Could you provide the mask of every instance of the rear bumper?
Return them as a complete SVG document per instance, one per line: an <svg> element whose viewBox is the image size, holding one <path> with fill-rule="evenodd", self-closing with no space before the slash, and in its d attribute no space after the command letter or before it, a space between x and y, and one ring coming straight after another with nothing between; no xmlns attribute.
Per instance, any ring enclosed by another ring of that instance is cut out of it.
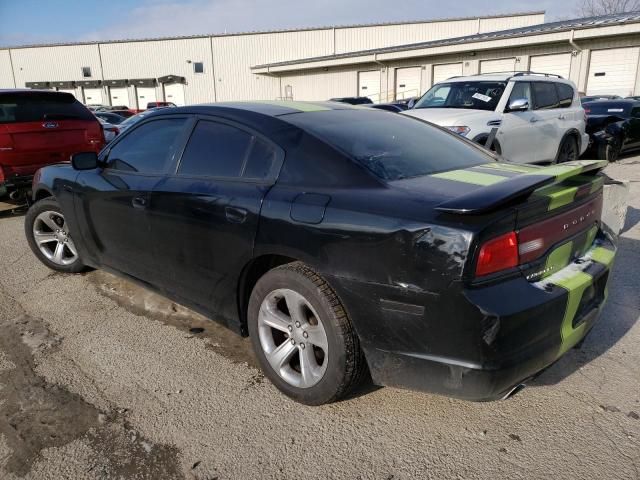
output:
<svg viewBox="0 0 640 480"><path fill-rule="evenodd" d="M375 383L436 393L472 401L489 401L503 398L516 387L551 365L586 336L596 321L604 304L609 271L615 252L613 244L596 246L575 263L540 282L530 283L523 277L517 277L497 284L474 288L453 285L440 295L401 292L396 288L376 287L338 279L333 280L359 335Z"/></svg>
<svg viewBox="0 0 640 480"><path fill-rule="evenodd" d="M586 133L582 133L581 136L580 151L580 155L584 154L589 147L590 145L590 136Z"/></svg>

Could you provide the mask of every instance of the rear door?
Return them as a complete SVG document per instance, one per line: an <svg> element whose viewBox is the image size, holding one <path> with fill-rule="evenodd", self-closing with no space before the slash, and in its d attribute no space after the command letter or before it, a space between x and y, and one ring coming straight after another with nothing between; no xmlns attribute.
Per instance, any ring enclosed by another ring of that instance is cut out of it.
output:
<svg viewBox="0 0 640 480"><path fill-rule="evenodd" d="M180 149L185 141L186 125L189 120L186 116L163 116L143 123L132 129L103 153L102 160L106 162L105 168L80 173L77 181L80 189L76 198L76 209L83 242L94 256L93 261L100 265L104 265L154 284L158 261L154 258L148 213L151 192L154 186L163 179L172 166Z"/></svg>
<svg viewBox="0 0 640 480"><path fill-rule="evenodd" d="M210 117L201 117L194 128L175 173L169 176L152 190L150 215L152 237L160 240L153 242L153 254L162 270L158 279L166 279L165 288L209 311L213 310L232 321L237 315L236 292L237 280L243 268L252 257L262 201L275 179L283 159L283 151L266 138L237 124Z"/></svg>

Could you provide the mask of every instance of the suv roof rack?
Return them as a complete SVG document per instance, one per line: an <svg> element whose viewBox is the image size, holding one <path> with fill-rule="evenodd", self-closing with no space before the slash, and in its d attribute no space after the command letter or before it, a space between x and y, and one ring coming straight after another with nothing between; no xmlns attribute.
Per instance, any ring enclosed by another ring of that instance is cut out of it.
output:
<svg viewBox="0 0 640 480"><path fill-rule="evenodd" d="M518 71L520 72L516 72L512 75L512 79L514 77L530 75L538 75L548 77L553 77L561 79L565 79L561 75L555 74L538 72L528 71Z"/></svg>
<svg viewBox="0 0 640 480"><path fill-rule="evenodd" d="M565 79L561 75L548 73L528 71L505 71L503 72L498 72L482 73L470 75L458 75L446 78L448 80L458 78L473 76L491 75L510 74L512 75L506 81L514 77L517 77L529 75L537 75L547 77L552 77L561 79Z"/></svg>

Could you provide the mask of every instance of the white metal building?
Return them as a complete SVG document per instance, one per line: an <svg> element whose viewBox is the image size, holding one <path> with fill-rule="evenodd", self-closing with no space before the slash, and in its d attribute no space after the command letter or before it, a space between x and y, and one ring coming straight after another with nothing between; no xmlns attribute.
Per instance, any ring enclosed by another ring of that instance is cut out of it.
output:
<svg viewBox="0 0 640 480"><path fill-rule="evenodd" d="M502 71L528 70L556 73L573 80L587 94L613 93L626 96L640 92L638 69L640 57L640 13L615 15L550 23L544 23L544 11L481 17L370 25L363 25L187 37L0 48L0 88L49 88L72 92L86 104L110 104L144 109L148 102L166 100L179 105L217 101L290 98L297 100L322 100L342 96L368 96L376 102L419 95L436 82L452 76Z"/></svg>

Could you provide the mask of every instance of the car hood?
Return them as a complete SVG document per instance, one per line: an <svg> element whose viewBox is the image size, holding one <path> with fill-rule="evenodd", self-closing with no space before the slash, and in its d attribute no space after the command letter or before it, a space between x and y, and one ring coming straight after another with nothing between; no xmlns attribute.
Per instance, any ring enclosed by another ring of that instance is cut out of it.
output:
<svg viewBox="0 0 640 480"><path fill-rule="evenodd" d="M500 118L494 111L490 111L466 109L444 108L424 108L422 109L411 109L401 113L402 114L425 120L440 126L463 126L472 123L495 120L500 120Z"/></svg>

